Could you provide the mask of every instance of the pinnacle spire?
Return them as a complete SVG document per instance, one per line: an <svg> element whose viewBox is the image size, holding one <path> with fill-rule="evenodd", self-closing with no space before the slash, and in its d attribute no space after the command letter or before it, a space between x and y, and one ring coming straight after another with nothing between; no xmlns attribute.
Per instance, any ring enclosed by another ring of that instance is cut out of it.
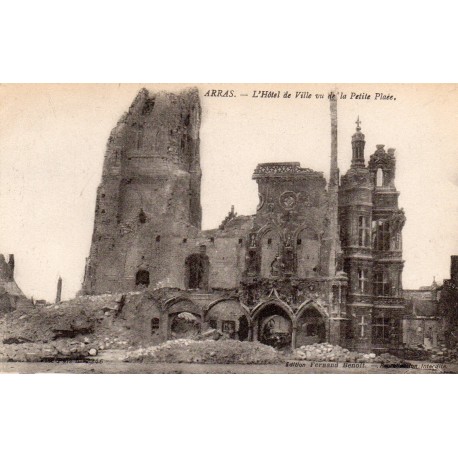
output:
<svg viewBox="0 0 458 458"><path fill-rule="evenodd" d="M352 168L362 168L365 166L364 153L365 139L365 135L361 131L361 126L362 121L360 119L359 114L355 123L357 125L356 131L352 136L352 148L353 152L352 161Z"/></svg>

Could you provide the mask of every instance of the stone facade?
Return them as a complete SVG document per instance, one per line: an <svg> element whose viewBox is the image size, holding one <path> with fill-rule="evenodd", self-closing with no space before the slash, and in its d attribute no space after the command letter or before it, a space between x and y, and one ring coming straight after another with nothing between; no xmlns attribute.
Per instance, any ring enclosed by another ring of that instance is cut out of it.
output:
<svg viewBox="0 0 458 458"><path fill-rule="evenodd" d="M403 343L408 347L420 347L428 350L437 347L442 339L442 324L438 306L439 294L439 288L435 281L430 287L423 287L417 290L403 290L403 296L405 303L405 316L403 320Z"/></svg>
<svg viewBox="0 0 458 458"><path fill-rule="evenodd" d="M448 347L453 347L458 345L458 256L454 254L451 258L450 279L444 280L443 285L438 289L439 311L443 324L443 330L445 342Z"/></svg>
<svg viewBox="0 0 458 458"><path fill-rule="evenodd" d="M353 150L352 167L339 184L337 161L337 122L336 101L331 101L331 151L330 180L327 184L323 173L304 168L297 162L259 164L252 175L258 186L259 202L255 216L238 216L232 209L217 229L201 231L199 132L201 110L197 90L191 89L178 94L141 92L113 131L108 142L101 184L98 188L93 238L82 290L83 294L121 293L137 290L154 293L144 328L154 341L172 338L181 333L175 319L180 316L200 330L215 328L233 338L252 339L280 347L300 345L323 341L359 349L382 349L399 346L403 303L401 292L402 265L400 238L404 217L397 205L398 193L394 186L394 149L386 152L380 144L366 167L364 157L364 137L359 126L352 140Z"/></svg>

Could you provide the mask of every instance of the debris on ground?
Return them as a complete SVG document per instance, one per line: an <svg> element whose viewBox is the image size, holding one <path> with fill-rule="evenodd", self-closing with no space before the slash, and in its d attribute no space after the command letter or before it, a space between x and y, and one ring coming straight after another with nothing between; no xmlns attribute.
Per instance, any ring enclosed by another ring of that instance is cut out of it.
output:
<svg viewBox="0 0 458 458"><path fill-rule="evenodd" d="M401 363L402 360L393 355L386 353L378 355L374 353L362 353L349 350L339 346L326 343L317 343L310 345L302 346L293 351L292 356L293 359L312 361L348 362L359 363L370 363L368 362L387 364L392 364Z"/></svg>
<svg viewBox="0 0 458 458"><path fill-rule="evenodd" d="M171 340L159 345L143 348L128 352L124 361L131 362L158 362L181 363L238 364L272 364L284 361L284 355L279 352L272 347L257 342L253 342L230 340L201 340L197 341L188 339Z"/></svg>
<svg viewBox="0 0 458 458"><path fill-rule="evenodd" d="M429 356L428 360L435 363L449 363L458 361L458 348L448 348L444 345L439 346L441 347L434 348L428 352Z"/></svg>

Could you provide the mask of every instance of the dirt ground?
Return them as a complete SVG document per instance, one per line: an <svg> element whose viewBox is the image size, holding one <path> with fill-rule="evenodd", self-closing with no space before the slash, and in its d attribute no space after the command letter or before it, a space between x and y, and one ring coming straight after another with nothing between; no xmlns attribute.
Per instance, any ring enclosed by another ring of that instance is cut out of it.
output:
<svg viewBox="0 0 458 458"><path fill-rule="evenodd" d="M402 368L384 368L367 366L363 368L323 367L313 367L310 361L300 367L283 364L262 364L258 365L250 364L207 364L185 363L131 363L115 361L100 361L96 360L88 362L49 363L39 362L35 363L19 362L0 362L0 373L59 373L82 374L92 373L97 374L336 374L419 374L458 373L458 364L448 364L442 369ZM428 364L424 362L410 362L417 365Z"/></svg>

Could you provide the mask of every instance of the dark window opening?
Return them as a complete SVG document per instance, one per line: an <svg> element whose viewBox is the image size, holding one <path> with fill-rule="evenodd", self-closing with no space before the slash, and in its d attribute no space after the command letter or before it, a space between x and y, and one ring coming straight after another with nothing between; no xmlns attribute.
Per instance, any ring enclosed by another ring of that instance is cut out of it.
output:
<svg viewBox="0 0 458 458"><path fill-rule="evenodd" d="M192 254L187 257L185 264L186 270L186 289L207 289L208 285L208 280L209 262L208 257L204 254L197 254Z"/></svg>
<svg viewBox="0 0 458 458"><path fill-rule="evenodd" d="M186 244L187 243L187 239L185 238L183 238L182 243Z"/></svg>
<svg viewBox="0 0 458 458"><path fill-rule="evenodd" d="M217 327L217 321L215 320L210 320L209 323L210 328L215 329L216 331Z"/></svg>
<svg viewBox="0 0 458 458"><path fill-rule="evenodd" d="M385 221L375 221L373 224L373 249L381 251L390 251L390 240L391 236L390 231L390 226L389 222Z"/></svg>
<svg viewBox="0 0 458 458"><path fill-rule="evenodd" d="M156 242L160 242L161 238L160 234L159 236L158 234L156 237Z"/></svg>
<svg viewBox="0 0 458 458"><path fill-rule="evenodd" d="M297 239L297 245L301 245L302 243L302 239Z"/></svg>
<svg viewBox="0 0 458 458"><path fill-rule="evenodd" d="M101 213L104 214L105 212L104 208L103 210L102 208Z"/></svg>
<svg viewBox="0 0 458 458"><path fill-rule="evenodd" d="M102 194L101 197L104 198L105 196L105 194Z"/></svg>
<svg viewBox="0 0 458 458"><path fill-rule="evenodd" d="M268 238L267 243L269 246L272 245L272 239L270 238Z"/></svg>
<svg viewBox="0 0 458 458"><path fill-rule="evenodd" d="M157 334L159 330L160 324L159 318L153 318L151 321L151 331L152 335L153 335Z"/></svg>
<svg viewBox="0 0 458 458"><path fill-rule="evenodd" d="M142 225L143 224L145 223L147 218L146 219L146 215L143 210L144 209L141 209L139 215L138 214L139 221Z"/></svg>
<svg viewBox="0 0 458 458"><path fill-rule="evenodd" d="M243 241L243 239L241 238L238 239L238 244L241 245L242 245Z"/></svg>
<svg viewBox="0 0 458 458"><path fill-rule="evenodd" d="M243 341L248 339L249 335L249 325L248 320L245 315L244 315L239 318L239 327L238 334L239 340Z"/></svg>
<svg viewBox="0 0 458 458"><path fill-rule="evenodd" d="M214 243L214 237L210 237L210 242L213 243Z"/></svg>
<svg viewBox="0 0 458 458"><path fill-rule="evenodd" d="M150 275L148 271L144 270L139 270L136 274L136 285L139 286L149 286L150 280Z"/></svg>

